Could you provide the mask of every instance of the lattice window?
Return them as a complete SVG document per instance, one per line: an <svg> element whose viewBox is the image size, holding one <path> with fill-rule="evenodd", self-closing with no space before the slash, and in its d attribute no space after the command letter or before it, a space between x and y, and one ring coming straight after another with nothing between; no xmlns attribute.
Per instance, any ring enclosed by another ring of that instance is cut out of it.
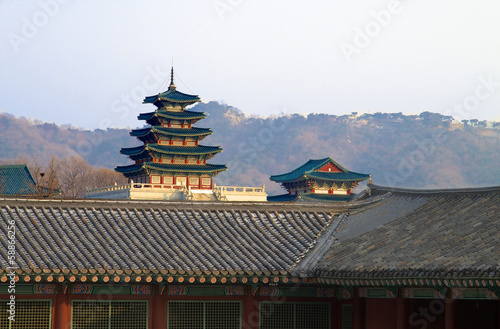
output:
<svg viewBox="0 0 500 329"><path fill-rule="evenodd" d="M330 303L290 303L260 302L260 313L259 315L260 323L259 329L274 329L278 328L283 329L308 329L312 328L317 329L329 329L331 324L330 311Z"/></svg>
<svg viewBox="0 0 500 329"><path fill-rule="evenodd" d="M341 328L344 329L352 329L353 315L353 305L349 304L343 304L342 307L342 317L341 322L342 320L342 324Z"/></svg>
<svg viewBox="0 0 500 329"><path fill-rule="evenodd" d="M72 301L72 329L147 329L148 325L148 308L147 301L93 301Z"/></svg>
<svg viewBox="0 0 500 329"><path fill-rule="evenodd" d="M0 300L0 329L51 329L51 300L16 300L15 307L15 322L9 321L7 311L9 307L7 304L8 300Z"/></svg>
<svg viewBox="0 0 500 329"><path fill-rule="evenodd" d="M201 301L168 301L168 329L241 329L242 318L240 302L231 302L219 301L221 302L209 301L205 302Z"/></svg>

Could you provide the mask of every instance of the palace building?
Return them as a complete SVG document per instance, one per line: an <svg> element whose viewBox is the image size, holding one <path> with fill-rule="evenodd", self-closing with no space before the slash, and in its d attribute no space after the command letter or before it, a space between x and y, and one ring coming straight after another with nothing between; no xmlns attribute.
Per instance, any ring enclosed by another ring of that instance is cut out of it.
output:
<svg viewBox="0 0 500 329"><path fill-rule="evenodd" d="M270 176L271 180L281 184L281 186L287 190L289 194L269 197L269 201L293 201L298 199L316 201L347 201L352 198L351 193L354 188L361 182L370 179L370 175L350 171L340 165L331 158L327 158L316 160L310 160L305 164L290 172L285 174Z"/></svg>
<svg viewBox="0 0 500 329"><path fill-rule="evenodd" d="M103 328L166 329L202 328L251 329L303 328L326 329L401 329L424 328L457 329L500 329L500 187L447 190L413 190L384 187L369 183L367 189L348 202L323 203L250 203L170 201L100 200L0 199L0 218L4 224L0 232L0 328L47 329L98 329ZM16 322L8 321L13 313Z"/></svg>

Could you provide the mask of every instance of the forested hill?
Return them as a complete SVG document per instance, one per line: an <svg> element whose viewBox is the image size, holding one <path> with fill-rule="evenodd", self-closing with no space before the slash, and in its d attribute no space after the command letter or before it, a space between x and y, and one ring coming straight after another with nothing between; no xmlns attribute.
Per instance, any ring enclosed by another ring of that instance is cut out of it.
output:
<svg viewBox="0 0 500 329"><path fill-rule="evenodd" d="M433 113L424 112L417 116L383 113L339 116L322 114L298 115L282 115L271 118L251 117L229 106L211 102L206 104L200 103L191 109L207 113L207 119L198 122L197 126L213 128L214 134L203 141L204 145L221 145L225 151L209 161L228 165L229 171L220 175L215 180L222 185L238 185L255 186L265 184L268 191L272 193L280 192L280 188L269 180L270 175L288 172L310 159L324 158L330 156L349 170L371 174L375 184L414 188L437 188L500 185L500 127L498 123L472 121L461 123L452 122L452 118ZM139 141L129 135L129 130L115 129L89 131L37 122L0 113L0 159L11 159L24 155L47 161L53 154L62 157L79 154L92 165L113 168L117 165L132 163L124 156L119 153L120 148L140 145Z"/></svg>

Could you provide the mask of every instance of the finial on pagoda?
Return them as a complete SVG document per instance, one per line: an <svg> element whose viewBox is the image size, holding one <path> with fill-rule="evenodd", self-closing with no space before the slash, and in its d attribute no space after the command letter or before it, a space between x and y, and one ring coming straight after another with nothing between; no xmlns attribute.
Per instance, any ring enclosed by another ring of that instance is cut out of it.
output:
<svg viewBox="0 0 500 329"><path fill-rule="evenodd" d="M171 72L171 79L169 89L174 89L175 91L176 86L175 88L174 81L174 70L172 65Z"/></svg>

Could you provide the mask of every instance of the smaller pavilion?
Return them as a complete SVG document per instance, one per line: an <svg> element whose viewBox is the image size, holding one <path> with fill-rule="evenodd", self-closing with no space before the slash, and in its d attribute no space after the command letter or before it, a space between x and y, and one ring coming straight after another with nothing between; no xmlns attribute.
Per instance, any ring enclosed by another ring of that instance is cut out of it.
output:
<svg viewBox="0 0 500 329"><path fill-rule="evenodd" d="M370 179L370 175L350 171L343 167L331 158L329 157L324 159L310 160L303 165L288 173L279 175L271 175L270 180L279 183L288 191L288 195L273 196L268 198L269 201L292 201L298 198L326 201L330 200L335 201L347 201L351 199L351 191L361 182Z"/></svg>

